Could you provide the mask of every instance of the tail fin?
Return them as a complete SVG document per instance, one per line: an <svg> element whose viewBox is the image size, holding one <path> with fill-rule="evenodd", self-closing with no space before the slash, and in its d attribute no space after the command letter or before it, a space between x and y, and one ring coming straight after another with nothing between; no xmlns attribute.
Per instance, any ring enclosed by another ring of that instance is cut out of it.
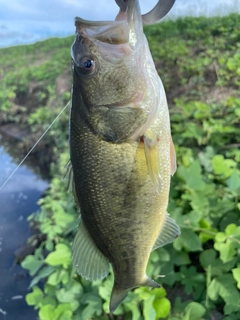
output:
<svg viewBox="0 0 240 320"><path fill-rule="evenodd" d="M126 289L116 288L115 282L112 291L110 302L110 311L111 313L115 311L118 306L126 297L128 293L128 289Z"/></svg>
<svg viewBox="0 0 240 320"><path fill-rule="evenodd" d="M129 289L117 288L116 284L114 282L114 285L112 291L110 302L110 311L111 313L115 311L119 305L126 297L130 288ZM158 284L158 283L146 276L145 280L140 284L138 285L151 287L155 288L159 288L162 286Z"/></svg>

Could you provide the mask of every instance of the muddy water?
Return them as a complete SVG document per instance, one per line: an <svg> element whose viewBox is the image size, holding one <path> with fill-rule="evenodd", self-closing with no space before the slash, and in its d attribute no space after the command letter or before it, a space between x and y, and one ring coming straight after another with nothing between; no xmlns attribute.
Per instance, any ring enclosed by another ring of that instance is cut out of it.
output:
<svg viewBox="0 0 240 320"><path fill-rule="evenodd" d="M47 181L42 180L30 167L23 164L0 192L0 320L33 320L38 319L37 312L27 305L25 301L25 296L28 291L28 286L31 280L26 273L20 266L15 264L15 258L14 253L27 239L31 234L28 224L26 220L29 215L38 209L37 201L47 187ZM9 141L5 142L1 134L0 137L0 186L15 168L17 164L13 158L7 153Z"/></svg>

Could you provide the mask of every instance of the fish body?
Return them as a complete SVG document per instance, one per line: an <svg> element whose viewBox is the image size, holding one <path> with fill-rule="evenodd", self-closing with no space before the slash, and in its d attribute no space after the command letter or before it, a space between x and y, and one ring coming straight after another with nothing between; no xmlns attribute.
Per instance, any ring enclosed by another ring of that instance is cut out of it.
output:
<svg viewBox="0 0 240 320"><path fill-rule="evenodd" d="M108 275L110 262L114 273L114 282L109 311L113 311L126 296L129 289L142 285L157 287L160 286L146 275L146 267L152 250L174 240L180 233L179 228L166 212L168 202L170 179L175 170L175 153L171 137L169 115L164 88L155 68L142 27L142 18L137 0L128 0L125 12L121 9L115 21L99 22L91 22L76 17L76 38L72 47L73 75L72 103L70 119L70 153L73 176L74 194L81 213L81 222L73 246L73 263L78 273L90 280L102 279Z"/></svg>

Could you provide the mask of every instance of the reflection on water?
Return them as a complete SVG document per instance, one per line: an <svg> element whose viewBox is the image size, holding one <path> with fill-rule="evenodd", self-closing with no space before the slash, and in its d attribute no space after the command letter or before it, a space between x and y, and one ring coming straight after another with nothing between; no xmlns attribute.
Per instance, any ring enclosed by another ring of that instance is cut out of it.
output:
<svg viewBox="0 0 240 320"><path fill-rule="evenodd" d="M28 290L30 279L25 271L19 266L14 263L14 251L27 240L31 233L28 226L26 219L30 214L38 209L37 202L43 192L47 187L47 182L34 174L32 170L23 164L0 192L0 320L33 320L37 319L37 312L31 307L27 306L24 298ZM6 148L4 148L2 139L0 142L0 187L17 165L11 157L6 152Z"/></svg>

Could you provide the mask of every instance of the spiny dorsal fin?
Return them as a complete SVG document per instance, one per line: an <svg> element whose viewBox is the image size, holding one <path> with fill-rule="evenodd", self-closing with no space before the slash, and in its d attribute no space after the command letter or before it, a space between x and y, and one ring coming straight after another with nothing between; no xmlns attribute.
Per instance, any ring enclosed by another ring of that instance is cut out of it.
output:
<svg viewBox="0 0 240 320"><path fill-rule="evenodd" d="M73 265L76 270L78 274L91 281L100 280L106 277L109 273L109 261L100 251L89 234L82 220L79 227L79 228L73 243L73 250L72 259Z"/></svg>
<svg viewBox="0 0 240 320"><path fill-rule="evenodd" d="M172 242L173 241L181 234L179 226L176 224L175 220L174 220L170 217L168 213L165 214L163 229L162 227L162 229L153 247L152 251L167 244Z"/></svg>

